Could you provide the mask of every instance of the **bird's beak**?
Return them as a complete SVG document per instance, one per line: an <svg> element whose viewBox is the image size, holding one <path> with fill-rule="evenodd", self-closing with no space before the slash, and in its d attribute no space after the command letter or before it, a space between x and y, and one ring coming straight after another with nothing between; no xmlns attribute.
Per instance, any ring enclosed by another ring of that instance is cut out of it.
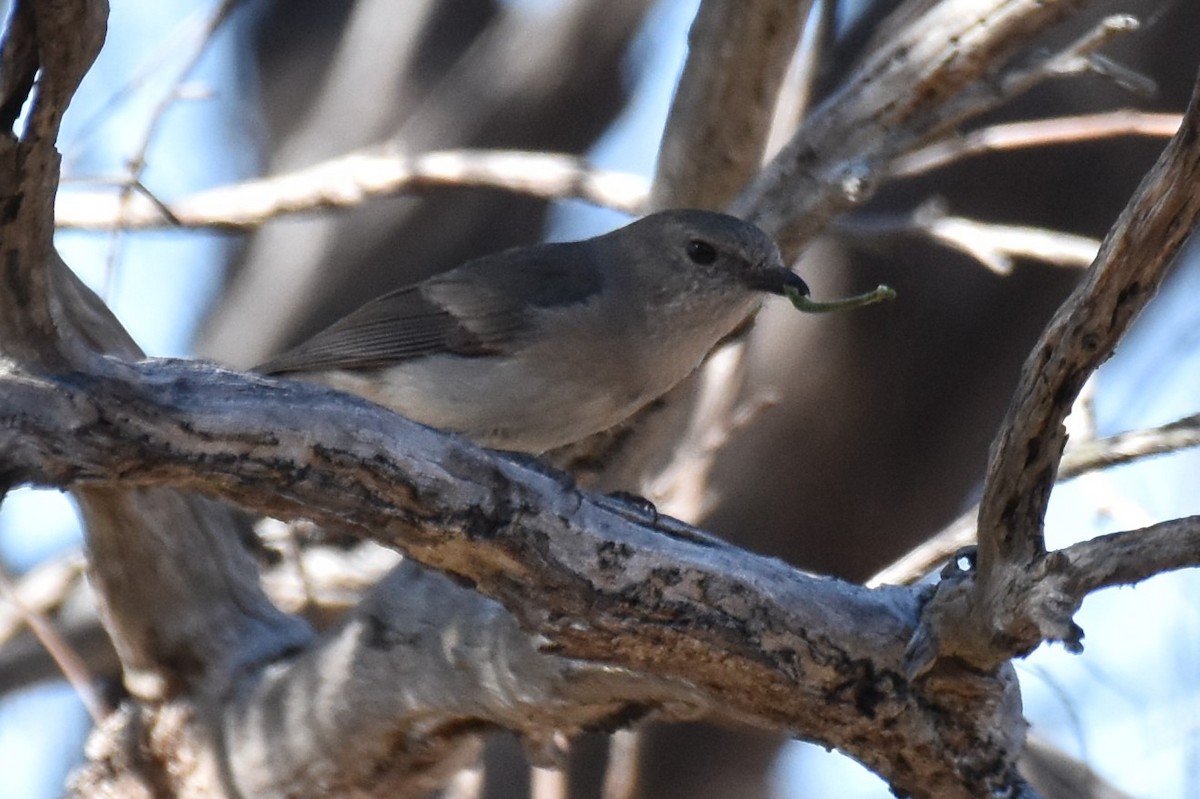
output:
<svg viewBox="0 0 1200 799"><path fill-rule="evenodd" d="M780 267L769 267L749 273L748 278L748 286L755 290L762 291L782 296L788 293L789 289L805 297L810 296L811 292L804 280L790 270Z"/></svg>

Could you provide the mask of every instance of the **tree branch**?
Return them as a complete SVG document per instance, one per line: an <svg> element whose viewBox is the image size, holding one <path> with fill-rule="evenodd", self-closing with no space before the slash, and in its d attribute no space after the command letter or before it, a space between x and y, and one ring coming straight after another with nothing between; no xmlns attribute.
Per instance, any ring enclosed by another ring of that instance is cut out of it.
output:
<svg viewBox="0 0 1200 799"><path fill-rule="evenodd" d="M704 696L683 682L635 673L605 664L571 660L541 651L539 638L526 634L500 605L411 561L407 561L375 588L336 632L288 666L268 674L245 701L231 707L223 726L231 770L241 796L312 796L316 785L327 795L350 793L366 784L392 783L417 796L440 786L455 772L478 757L480 733L494 726L522 735L532 756L556 735L574 736L585 729L609 728L649 714L668 719L692 719L709 709ZM281 729L275 720L283 715L308 719L307 723Z"/></svg>
<svg viewBox="0 0 1200 799"><path fill-rule="evenodd" d="M1156 455L1169 453L1192 447L1200 446L1200 414L1195 414L1161 426L1127 431L1105 438L1088 441L1068 447L1059 465L1058 481L1065 481L1089 472L1131 462Z"/></svg>
<svg viewBox="0 0 1200 799"><path fill-rule="evenodd" d="M917 670L930 667L938 657L955 656L983 668L993 667L1048 640L1061 640L1076 649L1082 633L1071 618L1078 604L1073 593L1059 589L1070 562L1064 553L1044 553L1043 519L1066 439L1063 422L1086 379L1108 357L1136 315L1155 293L1176 255L1200 219L1200 197L1194 190L1200 179L1200 85L1198 81L1181 126L1104 241L1094 266L1047 327L1026 363L1017 393L993 447L978 521L978 571L974 578L943 586L925 610L922 630L910 650L910 665Z"/></svg>
<svg viewBox="0 0 1200 799"><path fill-rule="evenodd" d="M1067 581L1073 594L1081 600L1087 593L1107 587L1134 584L1157 574L1179 569L1200 566L1200 515L1166 521L1143 529L1123 531L1101 536L1072 545L1062 552L1069 562Z"/></svg>
<svg viewBox="0 0 1200 799"><path fill-rule="evenodd" d="M73 0L51 4L22 0L14 9L14 24L4 42L4 67L13 69L14 77L4 77L4 91L12 93L0 99L9 128L0 135L0 193L5 205L0 218L0 241L4 242L5 256L0 286L25 306L20 314L5 312L0 302L0 351L28 363L63 364L69 360L56 331L56 319L61 313L51 286L51 272L44 267L53 258L53 197L58 184L60 157L54 146L62 117L73 93L103 44L107 3L102 0ZM33 90L29 117L18 139L11 131L18 111ZM37 333L30 338L20 334L23 326ZM31 80L34 70L41 74L35 90ZM13 40L28 35L30 41Z"/></svg>
<svg viewBox="0 0 1200 799"><path fill-rule="evenodd" d="M62 486L154 485L209 492L262 512L285 517L304 515L322 524L374 539L462 579L503 603L530 630L546 637L554 654L619 666L695 685L724 714L827 741L861 759L901 790L925 795L966 796L1018 780L1012 766L1023 727L1007 696L1015 687L1007 671L918 686L896 682L918 595L902 588L871 591L836 581L812 578L674 525L665 536L631 509L614 513L612 502L572 488L561 474L541 474L405 420L367 403L312 386L241 375L187 362L150 361L137 364L107 363L108 373L54 380L11 375L4 382L0 451L13 477ZM914 748L931 756L913 759Z"/></svg>
<svg viewBox="0 0 1200 799"><path fill-rule="evenodd" d="M1044 3L1033 0L948 0L927 6L922 14L882 43L807 119L796 135L731 205L732 213L751 219L775 236L786 256L793 256L836 215L868 199L892 160L1012 95L980 95L973 87L1017 51L1028 46L1029 38L1086 5L1086 0Z"/></svg>
<svg viewBox="0 0 1200 799"><path fill-rule="evenodd" d="M1092 472L1200 445L1200 415L1192 415L1158 427L1127 431L1106 438L1085 440L1079 443L1071 442L1059 463L1057 482L1061 483ZM871 587L888 584L910 584L946 562L957 550L975 545L979 508L977 503L945 528L872 576L865 584Z"/></svg>
<svg viewBox="0 0 1200 799"><path fill-rule="evenodd" d="M703 0L690 30L688 58L676 92L661 145L651 200L652 208L693 207L720 210L727 205L761 165L780 89L813 0Z"/></svg>
<svg viewBox="0 0 1200 799"><path fill-rule="evenodd" d="M900 157L890 167L890 177L910 177L937 169L969 157L1026 148L1070 144L1126 136L1136 136L1170 138L1180 126L1180 115L1172 113L1153 113L1127 109L1106 112L1008 123L989 126L931 144Z"/></svg>
<svg viewBox="0 0 1200 799"><path fill-rule="evenodd" d="M291 214L354 207L371 198L425 191L436 188L472 186L497 188L549 199L580 199L635 215L645 208L647 187L637 175L596 170L578 156L549 153L477 150L439 151L409 155L376 146L288 173L207 190L165 204L141 193L125 197L106 192L65 191L59 195L56 208L59 227L90 230L151 229L177 226L238 231L256 228L272 219Z"/></svg>
<svg viewBox="0 0 1200 799"><path fill-rule="evenodd" d="M1092 269L1051 321L1025 365L1016 396L993 448L987 486L981 503L980 530L981 571L985 574L1005 561L1029 563L1043 551L1041 532L1045 508L1066 439L1062 424L1085 380L1110 354L1135 317L1156 292L1174 258L1200 219L1200 196L1193 190L1200 178L1200 86L1198 82L1181 126L1105 239Z"/></svg>
<svg viewBox="0 0 1200 799"><path fill-rule="evenodd" d="M991 223L949 215L939 201L929 201L907 215L861 215L842 218L835 225L836 231L859 239L891 239L900 235L923 235L942 245L956 250L974 259L994 273L1003 275L1010 274L1015 259L1029 259L1067 268L1084 268L1092 263L1100 244L1095 239L1042 228Z"/></svg>

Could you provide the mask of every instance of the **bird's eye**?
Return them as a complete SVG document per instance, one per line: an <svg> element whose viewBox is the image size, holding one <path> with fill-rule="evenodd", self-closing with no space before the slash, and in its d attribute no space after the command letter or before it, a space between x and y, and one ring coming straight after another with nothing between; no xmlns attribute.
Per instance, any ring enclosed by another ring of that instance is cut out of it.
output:
<svg viewBox="0 0 1200 799"><path fill-rule="evenodd" d="M709 265L715 262L717 258L717 250L710 244L702 240L694 239L688 242L686 249L689 258L695 263L699 265Z"/></svg>

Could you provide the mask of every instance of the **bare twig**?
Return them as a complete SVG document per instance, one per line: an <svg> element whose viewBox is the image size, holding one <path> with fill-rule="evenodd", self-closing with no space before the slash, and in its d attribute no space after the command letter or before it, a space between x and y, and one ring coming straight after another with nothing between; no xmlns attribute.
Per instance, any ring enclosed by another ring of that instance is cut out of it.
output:
<svg viewBox="0 0 1200 799"><path fill-rule="evenodd" d="M184 53L195 52L198 46L202 52L212 35L210 31L213 14L209 8L198 7L172 29L154 45L153 50L137 64L136 68L113 88L96 110L77 123L77 129L74 137L59 143L65 154L65 172L72 171L72 153L84 149L88 139L99 132L114 115L152 80L158 78Z"/></svg>
<svg viewBox="0 0 1200 799"><path fill-rule="evenodd" d="M290 173L203 191L164 207L149 199L139 203L134 196L122 207L120 199L101 192L65 192L59 195L56 211L60 227L95 230L154 228L174 226L239 230L254 228L282 215L356 206L369 198L452 186L475 186L499 188L549 199L577 198L633 214L643 211L647 189L644 180L636 175L595 170L578 156L514 151L436 151L412 156L373 148L369 151L360 151Z"/></svg>
<svg viewBox="0 0 1200 799"><path fill-rule="evenodd" d="M106 284L112 281L120 251L120 234L124 226L122 222L126 214L127 208L137 188L143 186L142 178L147 165L147 155L166 113L181 97L181 87L193 71L217 32L241 0L223 0L207 21L175 77L168 91L155 106L151 113L138 148L128 162L128 182L122 187L117 200L117 224L112 226L113 236L106 268Z"/></svg>
<svg viewBox="0 0 1200 799"><path fill-rule="evenodd" d="M11 576L6 569L0 567L0 593L18 613L57 664L62 674L75 691L95 724L101 724L110 711L94 688L91 675L84 661L63 638L55 627L43 613L28 606L23 602Z"/></svg>
<svg viewBox="0 0 1200 799"><path fill-rule="evenodd" d="M1152 95L1156 88L1152 80L1099 54L1100 49L1120 35L1137 31L1141 26L1139 19L1129 14L1116 14L1104 18L1068 48L1036 69L1055 77L1063 77L1091 73L1106 77L1127 91L1144 96Z"/></svg>
<svg viewBox="0 0 1200 799"><path fill-rule="evenodd" d="M963 159L984 154L1036 147L1070 144L1127 136L1170 138L1179 127L1181 115L1172 113L1156 113L1125 109L1107 112L1000 124L986 127L936 142L899 158L890 165L889 172L892 177L909 177L931 171Z"/></svg>
<svg viewBox="0 0 1200 799"><path fill-rule="evenodd" d="M1098 470L1200 445L1200 415L1192 415L1162 426L1124 432L1101 439L1082 439L1068 447L1059 465L1057 481L1061 483ZM975 505L942 530L871 577L865 585L908 584L925 576L945 562L958 550L976 544L976 529L980 506Z"/></svg>
<svg viewBox="0 0 1200 799"><path fill-rule="evenodd" d="M10 583L6 588L16 598L11 613L6 613L0 608L0 647L9 641L24 627L24 613L21 609L45 615L60 607L79 586L86 565L81 552L73 551L64 555L46 560ZM0 574L9 579L7 574L0 568Z"/></svg>
<svg viewBox="0 0 1200 799"><path fill-rule="evenodd" d="M1169 453L1192 447L1200 446L1200 413L1161 426L1123 432L1110 437L1081 443L1068 448L1059 465L1058 477L1060 481L1066 481L1088 472L1130 462L1152 456Z"/></svg>
<svg viewBox="0 0 1200 799"><path fill-rule="evenodd" d="M923 235L943 245L965 253L996 274L1010 274L1015 259L1030 259L1057 266L1079 269L1091 264L1099 248L1099 240L1037 227L988 223L948 214L941 203L931 200L908 215L861 215L845 217L836 222L836 231L858 238L891 238L901 235Z"/></svg>

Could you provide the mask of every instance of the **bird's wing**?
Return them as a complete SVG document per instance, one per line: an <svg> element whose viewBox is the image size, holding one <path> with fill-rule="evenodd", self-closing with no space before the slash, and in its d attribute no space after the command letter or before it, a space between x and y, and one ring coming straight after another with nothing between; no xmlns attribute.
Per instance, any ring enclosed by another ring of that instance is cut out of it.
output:
<svg viewBox="0 0 1200 799"><path fill-rule="evenodd" d="M563 260L552 244L501 253L477 260L425 282L391 292L369 302L301 344L256 368L266 374L304 371L383 368L408 359L435 354L450 354L468 357L500 353L518 344L531 325L531 311L585 301L599 289L600 273L591 261Z"/></svg>

